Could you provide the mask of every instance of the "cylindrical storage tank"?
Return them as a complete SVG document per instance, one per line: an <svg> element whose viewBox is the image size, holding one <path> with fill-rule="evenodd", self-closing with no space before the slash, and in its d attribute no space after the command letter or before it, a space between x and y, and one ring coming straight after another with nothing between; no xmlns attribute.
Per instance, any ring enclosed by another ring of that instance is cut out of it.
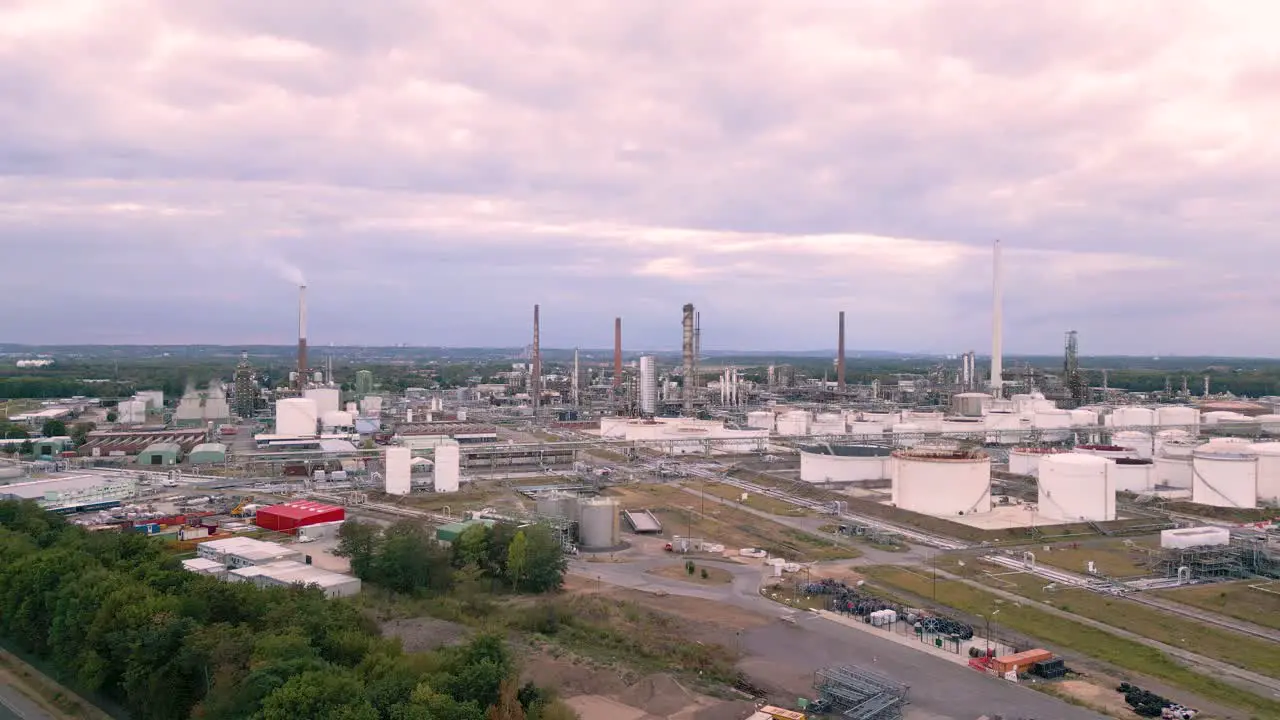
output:
<svg viewBox="0 0 1280 720"><path fill-rule="evenodd" d="M536 503L536 510L539 516L554 518L561 518L575 522L579 521L579 500L576 496L562 493L557 493L540 497Z"/></svg>
<svg viewBox="0 0 1280 720"><path fill-rule="evenodd" d="M1192 433L1179 429L1168 429L1155 432L1153 448L1153 458L1163 455L1166 445L1172 445L1176 447L1193 447L1198 443ZM1186 455L1191 454L1188 450Z"/></svg>
<svg viewBox="0 0 1280 720"><path fill-rule="evenodd" d="M1280 442L1254 443L1251 447L1257 455L1257 496L1260 503L1271 505L1280 505Z"/></svg>
<svg viewBox="0 0 1280 720"><path fill-rule="evenodd" d="M862 412L857 414L857 418L849 418L862 421L879 423L883 426L887 427L903 420L902 414L895 412Z"/></svg>
<svg viewBox="0 0 1280 720"><path fill-rule="evenodd" d="M886 427L883 423L852 420L847 425L849 435L861 436L865 439L877 439L884 434Z"/></svg>
<svg viewBox="0 0 1280 720"><path fill-rule="evenodd" d="M921 441L921 436L924 432L923 427L915 423L898 423L891 426L891 431L894 435L894 444L900 447L913 447Z"/></svg>
<svg viewBox="0 0 1280 720"><path fill-rule="evenodd" d="M841 435L846 433L846 429L844 417L838 413L819 413L815 417L810 427L809 434L816 435Z"/></svg>
<svg viewBox="0 0 1280 720"><path fill-rule="evenodd" d="M911 449L894 451L892 463L892 502L899 508L920 513L944 517L991 512L991 460L985 452Z"/></svg>
<svg viewBox="0 0 1280 720"><path fill-rule="evenodd" d="M380 416L382 407L382 396L367 396L359 401L360 415L364 417L376 417Z"/></svg>
<svg viewBox="0 0 1280 720"><path fill-rule="evenodd" d="M902 418L902 422L908 422L919 425L927 432L932 432L945 431L945 424L947 420L942 413L938 412L916 411L904 412ZM975 420L979 418L965 418L968 420Z"/></svg>
<svg viewBox="0 0 1280 720"><path fill-rule="evenodd" d="M579 535L580 545L585 549L605 549L617 547L621 544L619 517L620 513L616 500L608 498L581 500L579 506Z"/></svg>
<svg viewBox="0 0 1280 720"><path fill-rule="evenodd" d="M1141 459L1151 459L1154 454L1154 440L1151 434L1139 431L1120 431L1112 435L1112 445L1128 448L1134 451L1137 457Z"/></svg>
<svg viewBox="0 0 1280 720"><path fill-rule="evenodd" d="M1156 409L1156 425L1163 427L1169 427L1174 426L1195 428L1200 422L1200 414L1197 409L1187 406L1163 406Z"/></svg>
<svg viewBox="0 0 1280 720"><path fill-rule="evenodd" d="M775 414L770 411L753 411L747 413L747 428L758 429L774 430L774 426Z"/></svg>
<svg viewBox="0 0 1280 720"><path fill-rule="evenodd" d="M797 410L784 413L778 416L776 422L776 432L781 435L788 436L801 436L809 434L810 414L806 411Z"/></svg>
<svg viewBox="0 0 1280 720"><path fill-rule="evenodd" d="M1249 422L1254 419L1249 416L1233 411L1209 411L1203 413L1201 417L1203 423L1210 425L1216 425L1222 423L1230 423Z"/></svg>
<svg viewBox="0 0 1280 720"><path fill-rule="evenodd" d="M1184 457L1164 455L1157 457L1153 460L1153 481L1156 488L1163 488L1183 490L1191 489L1193 484L1192 457L1188 455Z"/></svg>
<svg viewBox="0 0 1280 720"><path fill-rule="evenodd" d="M1034 400L1032 396L1028 394L1015 394L1010 397L1010 400L1013 404L1014 412L1021 414L1033 412L1034 406Z"/></svg>
<svg viewBox="0 0 1280 720"><path fill-rule="evenodd" d="M1113 463L1102 457L1077 453L1062 453L1041 458L1038 474L1038 513L1042 516L1069 522L1114 520L1116 516L1114 488L1111 483L1109 469Z"/></svg>
<svg viewBox="0 0 1280 720"><path fill-rule="evenodd" d="M289 436L315 436L317 431L317 425L319 414L315 401L307 398L287 398L276 401L275 434Z"/></svg>
<svg viewBox="0 0 1280 720"><path fill-rule="evenodd" d="M1260 424L1256 418L1236 412L1226 411L1211 411L1202 414L1203 425L1215 435L1229 435L1252 436L1260 432Z"/></svg>
<svg viewBox="0 0 1280 720"><path fill-rule="evenodd" d="M1071 423L1073 427L1093 427L1099 424L1098 414L1092 410L1081 408L1076 408L1068 411L1071 417Z"/></svg>
<svg viewBox="0 0 1280 720"><path fill-rule="evenodd" d="M958 393L952 397L952 411L955 415L974 417L983 416L993 396L983 393L970 393Z"/></svg>
<svg viewBox="0 0 1280 720"><path fill-rule="evenodd" d="M1259 424L1259 428L1262 433L1269 435L1280 435L1280 414L1265 414L1254 417L1254 420Z"/></svg>
<svg viewBox="0 0 1280 720"><path fill-rule="evenodd" d="M1122 458L1113 461L1108 470L1112 475L1111 483L1117 492L1127 492L1141 495L1153 489L1155 483L1153 461L1149 459L1138 459Z"/></svg>
<svg viewBox="0 0 1280 720"><path fill-rule="evenodd" d="M354 418L350 413L343 411L331 411L322 415L321 422L321 426L326 430L332 430L349 428L354 427Z"/></svg>
<svg viewBox="0 0 1280 720"><path fill-rule="evenodd" d="M1138 458L1138 454L1132 448L1115 445L1085 444L1087 445L1077 445L1073 450L1074 454L1091 455L1101 457L1108 459L1127 458Z"/></svg>
<svg viewBox="0 0 1280 720"><path fill-rule="evenodd" d="M1118 428L1148 428L1155 425L1155 412L1148 408L1132 406L1116 407L1108 417L1107 426Z"/></svg>
<svg viewBox="0 0 1280 720"><path fill-rule="evenodd" d="M1039 431L1042 439L1047 442L1064 442L1070 437L1071 417L1069 411L1057 409L1042 409L1036 410L1032 418L1032 427Z"/></svg>
<svg viewBox="0 0 1280 720"><path fill-rule="evenodd" d="M1193 471L1192 502L1209 506L1250 509L1257 507L1258 489L1258 454L1248 443L1213 440L1196 448L1193 454Z"/></svg>
<svg viewBox="0 0 1280 720"><path fill-rule="evenodd" d="M1022 441L1022 432L1027 424L1021 415L1011 411L1000 410L1002 411L990 410L985 418L985 425L987 430L986 439L987 443L1006 445L1015 444Z"/></svg>
<svg viewBox="0 0 1280 720"><path fill-rule="evenodd" d="M805 482L816 483L843 483L882 480L890 477L891 448L881 446L859 445L822 444L802 446L799 450L800 458L800 479Z"/></svg>
<svg viewBox="0 0 1280 720"><path fill-rule="evenodd" d="M315 401L318 410L321 417L326 413L340 410L341 405L340 400L340 390L337 388L313 388L305 391L304 397Z"/></svg>
<svg viewBox="0 0 1280 720"><path fill-rule="evenodd" d="M966 434L977 434L978 438L985 440L986 423L982 417L959 417L953 416L942 419L940 429L944 436Z"/></svg>
<svg viewBox="0 0 1280 720"><path fill-rule="evenodd" d="M1035 477L1037 475L1040 459L1047 455L1058 454L1066 451L1062 449L1050 448L1019 447L1011 449L1009 453L1009 473Z"/></svg>

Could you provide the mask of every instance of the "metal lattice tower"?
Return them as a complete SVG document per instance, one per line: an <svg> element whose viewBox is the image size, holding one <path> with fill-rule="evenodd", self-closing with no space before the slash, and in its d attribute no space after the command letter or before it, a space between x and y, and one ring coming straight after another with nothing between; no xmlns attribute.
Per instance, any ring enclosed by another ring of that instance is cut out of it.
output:
<svg viewBox="0 0 1280 720"><path fill-rule="evenodd" d="M1074 329L1066 333L1065 347L1064 376L1068 390L1074 402L1078 405L1087 402L1087 388L1079 367L1078 342L1078 333Z"/></svg>

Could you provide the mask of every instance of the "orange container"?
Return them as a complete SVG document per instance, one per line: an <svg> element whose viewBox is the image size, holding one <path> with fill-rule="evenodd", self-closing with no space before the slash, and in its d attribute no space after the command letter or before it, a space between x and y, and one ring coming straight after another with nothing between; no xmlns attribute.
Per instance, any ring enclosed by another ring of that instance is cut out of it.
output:
<svg viewBox="0 0 1280 720"><path fill-rule="evenodd" d="M993 667L1002 674L1011 671L1023 672L1035 663L1053 658L1052 652L1042 649L1034 649L1020 653L995 658L992 663Z"/></svg>

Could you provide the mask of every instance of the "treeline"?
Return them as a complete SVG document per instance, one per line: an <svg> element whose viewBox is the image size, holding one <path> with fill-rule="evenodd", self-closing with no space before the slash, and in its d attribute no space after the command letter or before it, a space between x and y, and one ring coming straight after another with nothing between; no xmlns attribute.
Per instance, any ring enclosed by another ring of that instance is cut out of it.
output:
<svg viewBox="0 0 1280 720"><path fill-rule="evenodd" d="M68 683L117 703L136 720L281 720L299 718L323 720L561 720L574 715L534 686L517 687L514 661L501 639L482 635L467 645L431 653L404 654L398 642L381 638L373 621L347 602L327 599L318 588L260 589L248 583L229 583L185 571L158 543L138 534L88 533L29 503L0 502L0 632L8 642L47 661Z"/></svg>
<svg viewBox="0 0 1280 720"><path fill-rule="evenodd" d="M546 525L533 525L522 527L501 523L490 526L479 524L469 527L450 547L438 542L427 529L411 521L401 521L384 528L375 524L349 520L341 526L336 554L350 558L352 572L364 581L401 593L443 594L458 585L486 581L492 586L502 586L518 592L542 593L561 589L567 565L561 542Z"/></svg>

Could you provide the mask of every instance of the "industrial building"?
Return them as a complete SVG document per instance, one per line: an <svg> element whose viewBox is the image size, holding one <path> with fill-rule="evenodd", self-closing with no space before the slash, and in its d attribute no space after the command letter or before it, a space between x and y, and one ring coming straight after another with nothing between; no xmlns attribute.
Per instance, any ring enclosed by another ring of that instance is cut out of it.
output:
<svg viewBox="0 0 1280 720"><path fill-rule="evenodd" d="M222 464L226 462L228 449L226 445L221 443L202 443L194 447L187 455L187 462L191 465L205 465Z"/></svg>
<svg viewBox="0 0 1280 720"><path fill-rule="evenodd" d="M294 532L299 528L311 525L345 520L345 511L342 507L310 501L294 501L277 505L259 508L254 521L259 527L280 532Z"/></svg>
<svg viewBox="0 0 1280 720"><path fill-rule="evenodd" d="M81 456L102 457L122 457L136 455L152 444L161 443L177 444L184 453L190 452L194 447L205 442L207 434L205 429L199 428L169 429L126 431L92 431L86 437L86 442L76 450Z"/></svg>
<svg viewBox="0 0 1280 720"><path fill-rule="evenodd" d="M136 479L123 476L106 476L94 474L61 476L55 478L13 483L0 486L0 500L33 500L44 509L56 512L77 512L114 506L136 496L138 487Z"/></svg>
<svg viewBox="0 0 1280 720"><path fill-rule="evenodd" d="M226 580L234 582L250 582L259 587L288 587L296 585L320 588L329 598L348 597L358 594L361 588L361 580L353 576L329 571L297 561L285 560L230 570L226 575Z"/></svg>
<svg viewBox="0 0 1280 720"><path fill-rule="evenodd" d="M233 537L225 539L208 541L197 545L197 557L218 563L229 569L240 568L284 560L302 561L305 556L296 550L280 544L241 537Z"/></svg>
<svg viewBox="0 0 1280 720"><path fill-rule="evenodd" d="M183 457L182 445L173 442L157 442L149 445L140 452L137 459L138 465L155 466L177 465Z"/></svg>
<svg viewBox="0 0 1280 720"><path fill-rule="evenodd" d="M222 424L230 421L230 407L221 384L213 381L205 391L201 392L192 387L188 388L180 400L173 416L173 425L180 427L203 427L211 424Z"/></svg>

